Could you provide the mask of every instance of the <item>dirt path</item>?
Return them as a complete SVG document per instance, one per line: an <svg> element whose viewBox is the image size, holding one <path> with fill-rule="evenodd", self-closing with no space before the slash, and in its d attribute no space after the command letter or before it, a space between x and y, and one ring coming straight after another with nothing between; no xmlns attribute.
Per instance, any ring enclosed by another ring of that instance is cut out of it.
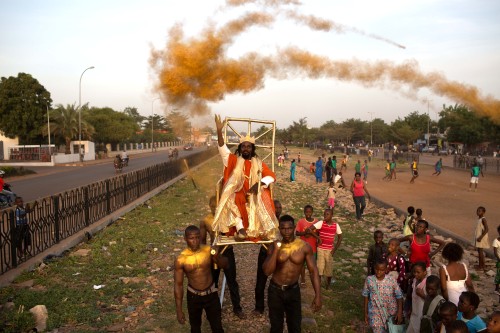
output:
<svg viewBox="0 0 500 333"><path fill-rule="evenodd" d="M479 180L478 192L468 192L470 176L468 172L445 167L440 176L431 176L435 169L426 165L420 165L419 170L420 175L416 180L414 184L410 184L411 174L408 166L398 167L397 180L388 182L382 180L383 172L382 168L370 168L368 187L371 194L385 202L404 211L410 206L423 209L424 216L430 223L438 226L468 241L472 241L477 219L476 213L477 207L484 206L487 210L486 216L490 224L490 240L497 236L496 231L500 215L498 196L500 183L500 176L494 175L487 175Z"/></svg>

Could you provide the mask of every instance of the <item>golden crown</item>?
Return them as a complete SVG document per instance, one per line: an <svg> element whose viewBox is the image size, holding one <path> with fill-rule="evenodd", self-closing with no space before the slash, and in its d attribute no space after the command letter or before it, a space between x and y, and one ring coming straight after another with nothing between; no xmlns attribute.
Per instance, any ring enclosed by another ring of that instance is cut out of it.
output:
<svg viewBox="0 0 500 333"><path fill-rule="evenodd" d="M247 142L251 142L249 143L255 144L255 137L251 137L248 135L244 136L245 137L241 136L240 139L240 143Z"/></svg>

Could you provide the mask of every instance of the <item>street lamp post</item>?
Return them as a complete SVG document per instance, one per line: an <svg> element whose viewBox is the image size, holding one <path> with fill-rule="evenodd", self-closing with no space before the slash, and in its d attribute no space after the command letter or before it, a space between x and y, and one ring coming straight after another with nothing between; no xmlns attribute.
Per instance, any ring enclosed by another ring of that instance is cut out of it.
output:
<svg viewBox="0 0 500 333"><path fill-rule="evenodd" d="M151 149L153 153L154 151L154 103L155 101L160 99L159 97L152 100L152 114L151 125L152 129L151 140Z"/></svg>
<svg viewBox="0 0 500 333"><path fill-rule="evenodd" d="M48 137L48 149L49 157L51 160L51 146L50 129L50 123L49 108L48 104L46 105L47 109L47 121L48 129L47 127Z"/></svg>
<svg viewBox="0 0 500 333"><path fill-rule="evenodd" d="M373 113L375 112L367 112L371 115L370 130L370 147L373 146L373 127L372 129L373 121Z"/></svg>
<svg viewBox="0 0 500 333"><path fill-rule="evenodd" d="M303 130L303 147L305 147L306 131L307 133L306 129L307 131L307 123L306 121L308 117L304 117L303 119L305 124L304 123Z"/></svg>
<svg viewBox="0 0 500 333"><path fill-rule="evenodd" d="M90 69L94 69L96 67L92 66L87 68L82 72L82 73L80 77L79 86L79 104L78 108L79 114L79 150L80 162L83 162L83 156L81 148L81 86L82 78L85 72Z"/></svg>
<svg viewBox="0 0 500 333"><path fill-rule="evenodd" d="M430 121L429 104L430 100L429 99L425 100L427 101L428 114L428 118L427 135L427 146L429 149L430 141Z"/></svg>

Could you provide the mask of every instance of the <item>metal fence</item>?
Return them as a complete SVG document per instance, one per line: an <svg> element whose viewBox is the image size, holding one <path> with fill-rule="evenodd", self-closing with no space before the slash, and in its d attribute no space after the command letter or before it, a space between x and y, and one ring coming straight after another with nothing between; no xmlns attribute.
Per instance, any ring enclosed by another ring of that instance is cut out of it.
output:
<svg viewBox="0 0 500 333"><path fill-rule="evenodd" d="M477 161L478 157L474 156L460 155L454 155L453 162L453 166L456 168L470 170ZM495 173L500 173L500 158L490 157L483 157L482 171L486 172Z"/></svg>
<svg viewBox="0 0 500 333"><path fill-rule="evenodd" d="M15 212L13 208L1 211L0 238L0 275L44 251L108 215L174 178L180 175L183 171L183 160L178 160L170 162L166 162L97 182L48 197L27 205L33 208L27 212L28 224L27 236L31 243L26 253L18 252L19 246L23 239L19 235L20 228L16 228ZM213 149L190 155L186 159L190 166L195 166L215 155L218 150Z"/></svg>

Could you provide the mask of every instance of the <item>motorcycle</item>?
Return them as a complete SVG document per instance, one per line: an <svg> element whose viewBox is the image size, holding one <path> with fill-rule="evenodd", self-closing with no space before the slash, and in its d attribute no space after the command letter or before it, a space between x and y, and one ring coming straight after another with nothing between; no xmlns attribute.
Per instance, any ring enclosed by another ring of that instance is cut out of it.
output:
<svg viewBox="0 0 500 333"><path fill-rule="evenodd" d="M123 165L122 160L118 155L114 160L114 168L116 173L121 173L122 171Z"/></svg>
<svg viewBox="0 0 500 333"><path fill-rule="evenodd" d="M17 196L13 191L12 193L11 185L5 182L4 187L4 191L8 191L9 193L4 192L0 192L0 209L5 209L5 208L13 206L14 203Z"/></svg>
<svg viewBox="0 0 500 333"><path fill-rule="evenodd" d="M129 157L125 157L125 158L122 157L121 159L122 167L127 167L129 162Z"/></svg>

